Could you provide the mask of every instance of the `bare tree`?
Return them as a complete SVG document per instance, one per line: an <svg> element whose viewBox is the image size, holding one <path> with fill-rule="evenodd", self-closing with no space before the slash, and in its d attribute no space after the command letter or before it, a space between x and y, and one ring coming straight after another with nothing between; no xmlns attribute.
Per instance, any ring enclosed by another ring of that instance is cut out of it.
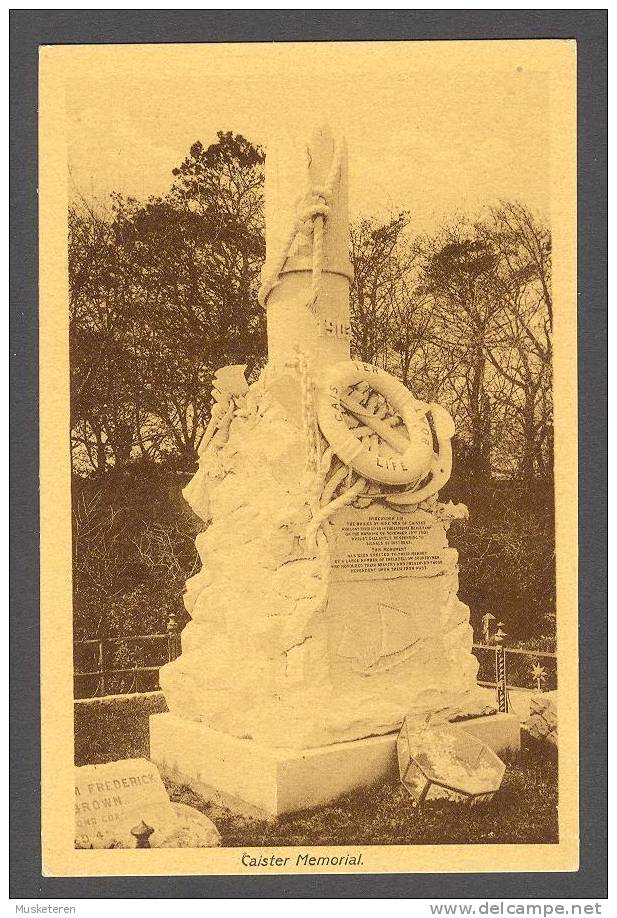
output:
<svg viewBox="0 0 617 918"><path fill-rule="evenodd" d="M493 274L496 262L495 254L485 240L477 237L472 226L464 218L458 218L432 239L426 241L425 289L433 297L434 307L430 338L447 372L447 379L453 390L454 402L461 432L468 442L470 472L481 481L491 476L492 427L494 420L490 392L490 374L487 370L488 354L494 343L495 330L502 310L501 303L491 295Z"/></svg>
<svg viewBox="0 0 617 918"><path fill-rule="evenodd" d="M515 202L503 204L475 222L459 217L446 226L434 237L424 242L426 257L424 286L435 302L427 332L427 347L435 351L431 370L440 381L440 392L457 418L457 424L463 444L467 444L469 471L475 477L486 479L493 471L530 481L539 476L546 477L552 467L552 436L551 361L552 304L550 290L550 232L525 206Z"/></svg>
<svg viewBox="0 0 617 918"><path fill-rule="evenodd" d="M354 277L350 292L353 336L351 350L365 361L387 363L391 340L391 311L397 285L409 269L402 250L405 238L405 230L409 222L409 215L404 212L392 216L383 224L366 217L352 226L350 233L350 256L354 269Z"/></svg>
<svg viewBox="0 0 617 918"><path fill-rule="evenodd" d="M551 283L551 242L549 230L524 205L517 202L509 202L491 210L490 217L478 226L478 235L485 239L498 257L493 275L494 297L501 303L500 324L497 339L486 353L497 372L511 385L512 419L520 435L518 454L519 475L526 481L539 475L545 477L552 473L553 448L552 441L552 306Z"/></svg>

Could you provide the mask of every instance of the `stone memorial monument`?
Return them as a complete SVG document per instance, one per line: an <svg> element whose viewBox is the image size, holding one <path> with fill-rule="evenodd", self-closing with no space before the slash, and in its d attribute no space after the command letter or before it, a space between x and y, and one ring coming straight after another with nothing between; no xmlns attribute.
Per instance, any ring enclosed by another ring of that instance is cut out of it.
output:
<svg viewBox="0 0 617 918"><path fill-rule="evenodd" d="M405 717L431 715L461 721L495 749L518 745L518 723L506 715L486 716L488 698L477 686L468 608L458 598L457 552L446 541L450 520L466 515L465 507L439 504L438 493L451 474L453 422L442 406L421 402L399 381L381 368L350 358L350 280L346 146L323 127L302 147L283 143L268 150L266 162L266 261L259 301L267 312L268 364L250 386L241 366L224 367L215 374L212 418L201 444L199 470L183 494L206 526L196 541L203 568L187 582L185 601L191 620L182 634L183 654L161 670L160 680L170 712L151 717L151 756L198 786L212 787L273 814L317 804L396 771L396 735Z"/></svg>

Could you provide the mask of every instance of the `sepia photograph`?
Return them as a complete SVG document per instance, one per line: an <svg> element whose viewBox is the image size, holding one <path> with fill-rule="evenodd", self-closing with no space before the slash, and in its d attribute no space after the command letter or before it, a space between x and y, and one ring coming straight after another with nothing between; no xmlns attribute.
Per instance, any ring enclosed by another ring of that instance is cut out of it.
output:
<svg viewBox="0 0 617 918"><path fill-rule="evenodd" d="M42 513L43 630L57 651L42 677L44 735L43 834L50 874L380 872L478 869L575 870L578 862L577 734L576 447L575 41L471 41L75 45L40 49L42 198L41 403L46 514Z"/></svg>

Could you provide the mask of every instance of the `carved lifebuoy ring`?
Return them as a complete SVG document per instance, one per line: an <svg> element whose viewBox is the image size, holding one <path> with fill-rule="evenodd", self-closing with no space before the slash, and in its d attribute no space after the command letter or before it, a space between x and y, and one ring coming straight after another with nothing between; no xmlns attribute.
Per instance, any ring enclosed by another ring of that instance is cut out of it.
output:
<svg viewBox="0 0 617 918"><path fill-rule="evenodd" d="M432 431L425 415L431 406L418 401L408 389L394 376L371 364L351 360L339 362L328 369L318 390L317 401L317 416L320 429L336 455L363 477L388 485L411 485L419 483L429 472L434 457ZM410 439L405 438L385 422L371 415L370 424L376 432L395 446L397 454L389 457L368 449L347 425L343 415L343 408L350 409L359 417L362 407L350 401L347 390L361 382L368 382L371 388L382 395L401 419Z"/></svg>
<svg viewBox="0 0 617 918"><path fill-rule="evenodd" d="M432 417L437 445L437 451L433 456L430 467L430 478L422 487L397 493L390 493L383 496L389 504L402 505L415 505L424 501L436 494L448 481L451 475L453 461L451 440L455 432L454 422L449 412L437 403L430 403L429 410Z"/></svg>

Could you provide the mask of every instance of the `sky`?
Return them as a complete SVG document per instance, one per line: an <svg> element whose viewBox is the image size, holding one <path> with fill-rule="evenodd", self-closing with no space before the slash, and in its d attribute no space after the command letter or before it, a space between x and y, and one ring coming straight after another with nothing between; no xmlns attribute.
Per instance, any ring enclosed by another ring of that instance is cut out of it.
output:
<svg viewBox="0 0 617 918"><path fill-rule="evenodd" d="M549 216L550 162L550 88L548 75L542 70L541 47L528 54L528 42L396 42L370 43L76 46L70 49L70 75L66 87L67 143L70 194L103 200L113 190L140 198L165 193L172 180L171 170L182 162L193 142L214 143L217 130L232 130L267 148L281 130L308 137L315 125L325 121L346 137L349 151L350 208L352 217L385 215L391 210L409 209L416 230L426 233L455 212L471 213L500 199L519 199L544 216Z"/></svg>

